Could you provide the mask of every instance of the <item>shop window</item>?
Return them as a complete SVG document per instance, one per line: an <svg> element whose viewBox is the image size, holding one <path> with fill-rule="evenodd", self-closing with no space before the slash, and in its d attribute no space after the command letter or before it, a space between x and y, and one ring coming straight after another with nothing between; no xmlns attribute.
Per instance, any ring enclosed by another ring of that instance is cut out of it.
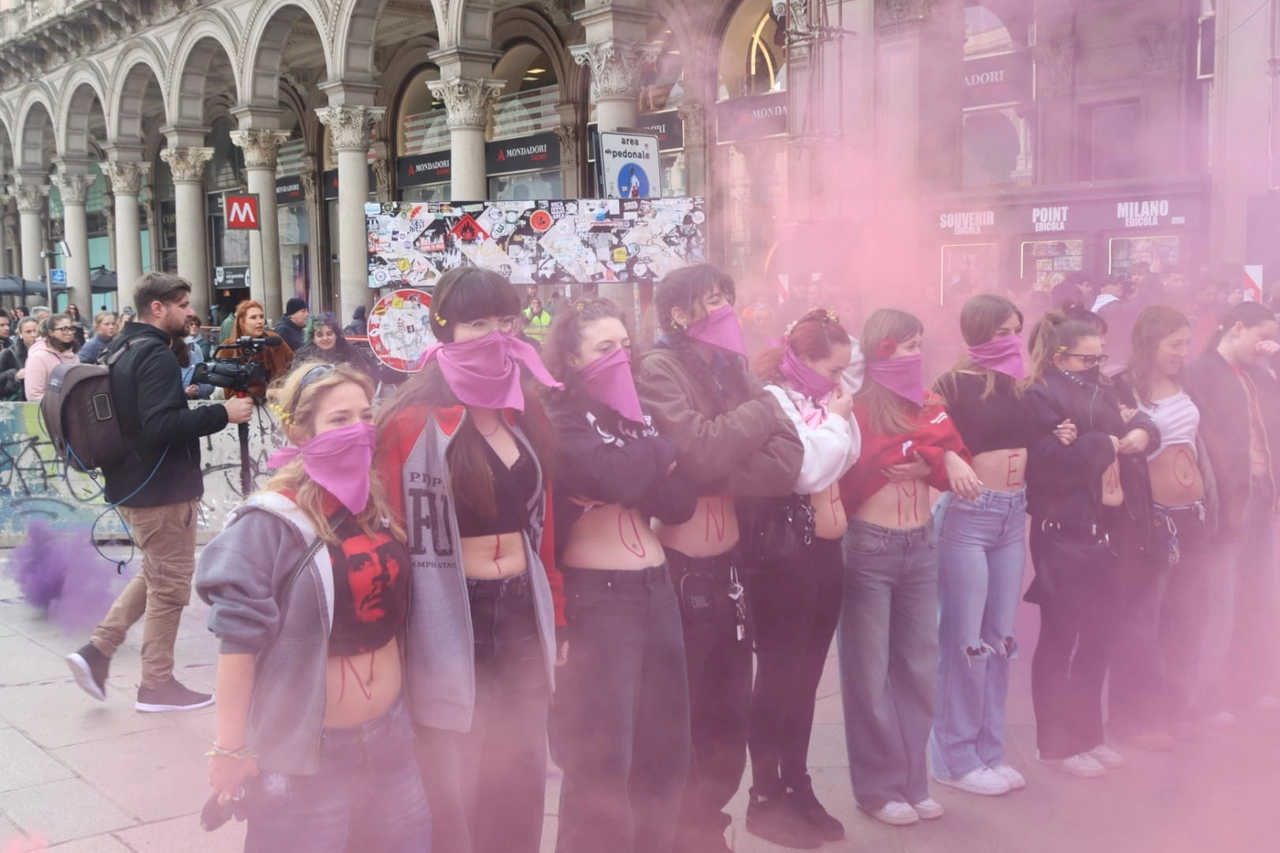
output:
<svg viewBox="0 0 1280 853"><path fill-rule="evenodd" d="M718 94L717 100L760 95L786 90L785 30L772 12L772 3L767 0L744 0L727 29L720 59Z"/></svg>
<svg viewBox="0 0 1280 853"><path fill-rule="evenodd" d="M1181 253L1181 238L1177 236L1144 236L1128 238L1111 238L1109 242L1109 274L1128 277L1134 265L1144 261L1153 270L1167 269L1178 266Z"/></svg>
<svg viewBox="0 0 1280 853"><path fill-rule="evenodd" d="M538 47L532 43L518 42L509 47L495 67L495 78L505 81L503 93L496 101L492 113L490 140L514 138L553 129L561 124L557 108L560 99L558 83L550 58Z"/></svg>
<svg viewBox="0 0 1280 853"><path fill-rule="evenodd" d="M1080 180L1104 180L1133 178L1142 175L1141 163L1143 143L1141 105L1137 99L1086 106L1081 108L1078 172Z"/></svg>
<svg viewBox="0 0 1280 853"><path fill-rule="evenodd" d="M1016 181L1024 153L1020 131L1021 121L1011 109L997 109L968 112L963 118L963 184L967 187L1012 183Z"/></svg>
<svg viewBox="0 0 1280 853"><path fill-rule="evenodd" d="M962 302L974 294L984 292L995 292L997 288L998 245L993 243L972 244L947 245L941 246L941 261L940 304L949 304L953 302Z"/></svg>
<svg viewBox="0 0 1280 853"><path fill-rule="evenodd" d="M439 70L434 67L428 67L415 74L407 85L400 104L400 118L397 141L397 153L403 156L413 156L448 149L451 145L444 104L432 95L426 83L439 79Z"/></svg>
<svg viewBox="0 0 1280 853"><path fill-rule="evenodd" d="M557 199L562 197L562 178L559 170L496 176L489 177L489 199L499 201L512 201Z"/></svg>
<svg viewBox="0 0 1280 853"><path fill-rule="evenodd" d="M206 172L206 186L209 191L239 189L244 181L245 171L243 151L232 143L230 134L233 128L231 122L226 119L220 119L214 122L208 136L208 145L214 149L213 156Z"/></svg>
<svg viewBox="0 0 1280 853"><path fill-rule="evenodd" d="M1084 241L1079 239L1051 241L1029 241L1022 243L1021 275L1022 281L1033 280L1033 290L1049 292L1056 286L1064 281L1069 272L1084 272Z"/></svg>

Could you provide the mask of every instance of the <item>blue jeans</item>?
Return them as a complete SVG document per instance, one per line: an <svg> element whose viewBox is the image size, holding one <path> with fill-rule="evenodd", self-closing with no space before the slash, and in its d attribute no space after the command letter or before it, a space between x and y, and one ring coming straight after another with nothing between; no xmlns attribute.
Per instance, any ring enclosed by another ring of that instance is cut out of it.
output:
<svg viewBox="0 0 1280 853"><path fill-rule="evenodd" d="M926 753L933 718L938 659L936 542L932 524L907 530L891 529L852 519L844 540L845 582L838 642L846 737L852 785L859 807L874 813L890 801L917 803L929 796Z"/></svg>
<svg viewBox="0 0 1280 853"><path fill-rule="evenodd" d="M431 849L431 819L419 769L414 758L414 733L408 712L400 699L385 714L356 727L323 729L319 770L315 775L287 775L265 771L249 793L245 853L341 853L349 849L376 850L388 853L428 853Z"/></svg>
<svg viewBox="0 0 1280 853"><path fill-rule="evenodd" d="M1005 493L983 489L978 501L970 502L945 493L937 515L940 619L939 640L938 700L930 743L933 772L939 778L958 779L983 766L994 767L1004 763L1005 708L1009 681L1010 659L1017 655L1014 620L1020 596L1025 563L1026 492Z"/></svg>
<svg viewBox="0 0 1280 853"><path fill-rule="evenodd" d="M569 658L559 673L549 732L553 759L564 770L556 847L557 853L667 853L671 850L690 760L689 694L679 605L665 565L637 571L623 571L564 567Z"/></svg>

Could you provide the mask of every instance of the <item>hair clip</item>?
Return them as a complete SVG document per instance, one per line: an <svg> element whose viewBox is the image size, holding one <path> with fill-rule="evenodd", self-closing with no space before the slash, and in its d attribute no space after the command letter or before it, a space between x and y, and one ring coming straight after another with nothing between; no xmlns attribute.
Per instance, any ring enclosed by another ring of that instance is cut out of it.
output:
<svg viewBox="0 0 1280 853"><path fill-rule="evenodd" d="M447 319L442 316L438 315L433 315L433 319L439 326L443 326L447 325Z"/></svg>
<svg viewBox="0 0 1280 853"><path fill-rule="evenodd" d="M793 320L785 327L783 335L784 341L789 339L792 333L799 321L797 320Z"/></svg>
<svg viewBox="0 0 1280 853"><path fill-rule="evenodd" d="M879 345L876 350L876 354L877 358L883 360L891 358L897 349L899 343L894 337L886 337Z"/></svg>
<svg viewBox="0 0 1280 853"><path fill-rule="evenodd" d="M575 304L575 311L581 312L585 310L586 304L584 301L580 301Z"/></svg>
<svg viewBox="0 0 1280 853"><path fill-rule="evenodd" d="M1070 348L1064 345L1058 347L1055 354L1065 354L1068 350Z"/></svg>
<svg viewBox="0 0 1280 853"><path fill-rule="evenodd" d="M836 313L831 309L826 309L824 317L825 321L831 323L838 323L839 319Z"/></svg>

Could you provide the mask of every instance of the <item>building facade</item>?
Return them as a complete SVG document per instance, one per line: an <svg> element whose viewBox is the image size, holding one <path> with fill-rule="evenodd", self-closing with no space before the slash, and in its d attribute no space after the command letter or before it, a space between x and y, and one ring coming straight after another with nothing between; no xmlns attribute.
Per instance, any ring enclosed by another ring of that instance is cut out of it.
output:
<svg viewBox="0 0 1280 853"><path fill-rule="evenodd" d="M377 295L367 287L365 202L591 197L596 193L591 131L644 127L661 135L664 194L707 196L711 256L764 299L805 279L944 297L950 288L994 287L1012 278L1042 286L1069 270L1122 273L1141 258L1182 266L1246 259L1244 242L1220 234L1271 179L1215 173L1211 127L1228 131L1267 96L1254 27L1278 27L1274 8L1244 20L1249 0L670 0L0 0L0 164L7 192L0 231L0 271L37 281L62 268L80 309L129 301L131 283L146 269L174 270L194 282L200 316L252 294L273 318L294 294L345 318ZM257 195L260 231L227 230L223 199L227 192ZM1206 20L1210 37L1231 41L1205 64ZM1239 31L1215 36L1212 23L1226 14Z"/></svg>

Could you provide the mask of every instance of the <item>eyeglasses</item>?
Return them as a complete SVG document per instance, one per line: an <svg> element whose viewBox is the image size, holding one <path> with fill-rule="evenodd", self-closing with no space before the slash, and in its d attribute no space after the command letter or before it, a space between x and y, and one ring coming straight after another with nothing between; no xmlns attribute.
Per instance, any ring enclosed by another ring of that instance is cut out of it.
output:
<svg viewBox="0 0 1280 853"><path fill-rule="evenodd" d="M63 327L53 328L49 330L52 333L65 333L74 331L72 326L65 326Z"/></svg>
<svg viewBox="0 0 1280 853"><path fill-rule="evenodd" d="M482 336L496 330L505 333L512 333L518 320L514 315L501 318L495 322L488 319L482 319L460 324L470 329L476 334Z"/></svg>
<svg viewBox="0 0 1280 853"><path fill-rule="evenodd" d="M1071 358L1079 358L1087 369L1097 366L1105 365L1109 359L1109 356L1105 354L1099 355L1088 355L1076 353L1066 353L1064 357Z"/></svg>

